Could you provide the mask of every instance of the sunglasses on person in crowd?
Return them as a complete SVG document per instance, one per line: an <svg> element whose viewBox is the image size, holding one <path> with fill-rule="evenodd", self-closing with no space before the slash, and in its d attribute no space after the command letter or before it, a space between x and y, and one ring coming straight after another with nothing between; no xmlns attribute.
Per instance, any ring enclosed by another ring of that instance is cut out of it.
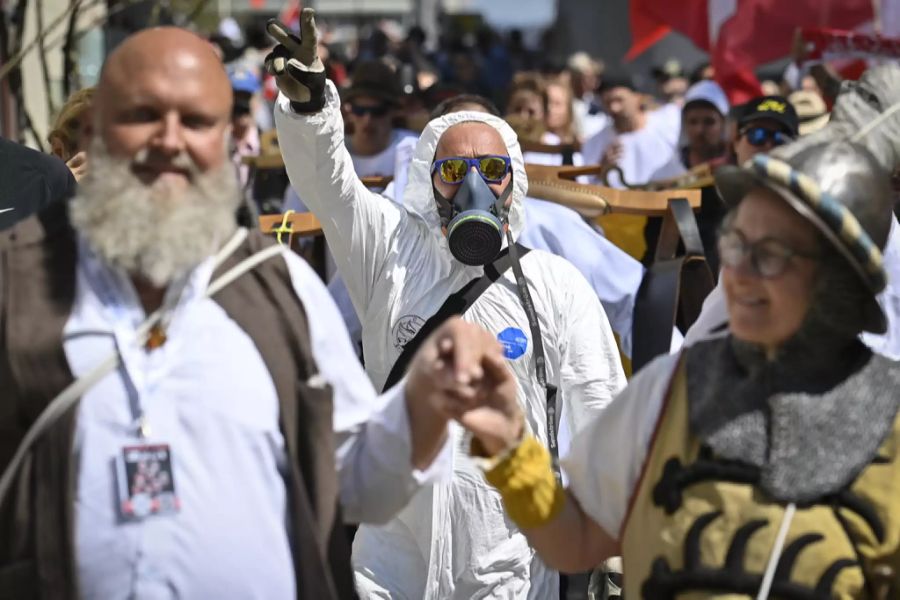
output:
<svg viewBox="0 0 900 600"><path fill-rule="evenodd" d="M775 146L779 146L793 141L793 137L781 131L772 130L761 127L750 127L745 129L741 132L746 138L749 143L754 146L762 146L769 142Z"/></svg>
<svg viewBox="0 0 900 600"><path fill-rule="evenodd" d="M386 116L390 111L390 107L381 103L380 105L370 106L351 105L351 112L356 116L361 117L367 114L371 115L373 117L377 118Z"/></svg>
<svg viewBox="0 0 900 600"><path fill-rule="evenodd" d="M455 185L462 183L470 169L474 167L483 179L489 183L500 183L510 170L511 166L510 156L488 155L480 157L451 157L433 161L432 173L437 172L444 183Z"/></svg>
<svg viewBox="0 0 900 600"><path fill-rule="evenodd" d="M748 242L743 234L737 230L726 230L721 235L718 242L719 256L722 265L732 268L736 268L740 266L748 255L754 272L762 278L775 278L783 274L794 257L799 257L817 261L820 257L814 254L799 251L792 248L780 240L767 237L752 243Z"/></svg>

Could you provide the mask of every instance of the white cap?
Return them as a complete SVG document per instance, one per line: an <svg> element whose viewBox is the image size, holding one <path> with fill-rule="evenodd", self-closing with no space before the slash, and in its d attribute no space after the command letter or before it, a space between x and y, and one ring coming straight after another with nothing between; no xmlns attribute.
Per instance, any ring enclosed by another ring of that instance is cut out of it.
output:
<svg viewBox="0 0 900 600"><path fill-rule="evenodd" d="M683 110L687 109L692 102L704 102L710 104L718 110L723 117L727 116L730 106L726 94L718 84L711 80L701 80L690 87L687 91L684 100Z"/></svg>
<svg viewBox="0 0 900 600"><path fill-rule="evenodd" d="M239 46L243 45L244 41L244 37L241 28L235 19L231 17L226 17L220 21L217 31L220 35L228 39L235 44Z"/></svg>

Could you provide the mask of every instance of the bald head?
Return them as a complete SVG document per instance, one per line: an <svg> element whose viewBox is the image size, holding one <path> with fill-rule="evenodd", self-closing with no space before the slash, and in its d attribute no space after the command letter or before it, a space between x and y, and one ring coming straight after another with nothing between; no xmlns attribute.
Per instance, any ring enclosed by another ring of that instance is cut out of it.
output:
<svg viewBox="0 0 900 600"><path fill-rule="evenodd" d="M230 89L227 75L221 61L208 41L187 30L175 27L158 27L140 31L130 36L109 55L103 67L100 83L101 89L109 83L117 83L124 77L131 79L139 79L149 70L165 71L175 69L186 74L205 74L212 85L218 85L218 91L223 92Z"/></svg>
<svg viewBox="0 0 900 600"><path fill-rule="evenodd" d="M495 128L486 123L478 121L464 121L448 128L440 138L436 151L436 158L439 159L451 156L476 157L490 154L497 155L507 155L508 151L501 135Z"/></svg>
<svg viewBox="0 0 900 600"><path fill-rule="evenodd" d="M96 136L101 137L109 152L116 157L128 159L140 158L133 170L144 183L151 183L160 177L190 179L190 170L183 166L188 158L201 173L218 166L226 159L225 147L232 106L232 89L223 65L207 41L188 31L170 26L141 31L125 40L108 58L104 66L94 101Z"/></svg>

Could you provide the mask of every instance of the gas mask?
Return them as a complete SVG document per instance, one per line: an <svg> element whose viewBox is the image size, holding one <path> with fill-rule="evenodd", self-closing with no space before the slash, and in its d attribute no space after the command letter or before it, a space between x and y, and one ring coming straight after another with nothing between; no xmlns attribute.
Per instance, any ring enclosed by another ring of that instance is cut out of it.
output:
<svg viewBox="0 0 900 600"><path fill-rule="evenodd" d="M491 263L501 250L504 228L508 215L508 209L504 206L511 193L513 187L511 182L498 198L481 176L474 170L469 170L452 200L444 197L435 187L434 191L442 224L446 227L449 247L452 255L461 263L471 266L482 266Z"/></svg>

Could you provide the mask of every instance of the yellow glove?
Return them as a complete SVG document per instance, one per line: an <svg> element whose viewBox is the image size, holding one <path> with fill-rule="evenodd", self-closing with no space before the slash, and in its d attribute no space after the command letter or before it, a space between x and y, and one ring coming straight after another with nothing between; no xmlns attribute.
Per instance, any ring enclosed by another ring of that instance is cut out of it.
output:
<svg viewBox="0 0 900 600"><path fill-rule="evenodd" d="M562 509L565 499L565 491L557 481L552 470L550 454L545 447L532 436L527 436L514 448L504 455L496 458L486 465L485 476L488 482L500 491L507 512L512 520L522 529L538 527L554 519ZM474 447L473 454L477 453Z"/></svg>

